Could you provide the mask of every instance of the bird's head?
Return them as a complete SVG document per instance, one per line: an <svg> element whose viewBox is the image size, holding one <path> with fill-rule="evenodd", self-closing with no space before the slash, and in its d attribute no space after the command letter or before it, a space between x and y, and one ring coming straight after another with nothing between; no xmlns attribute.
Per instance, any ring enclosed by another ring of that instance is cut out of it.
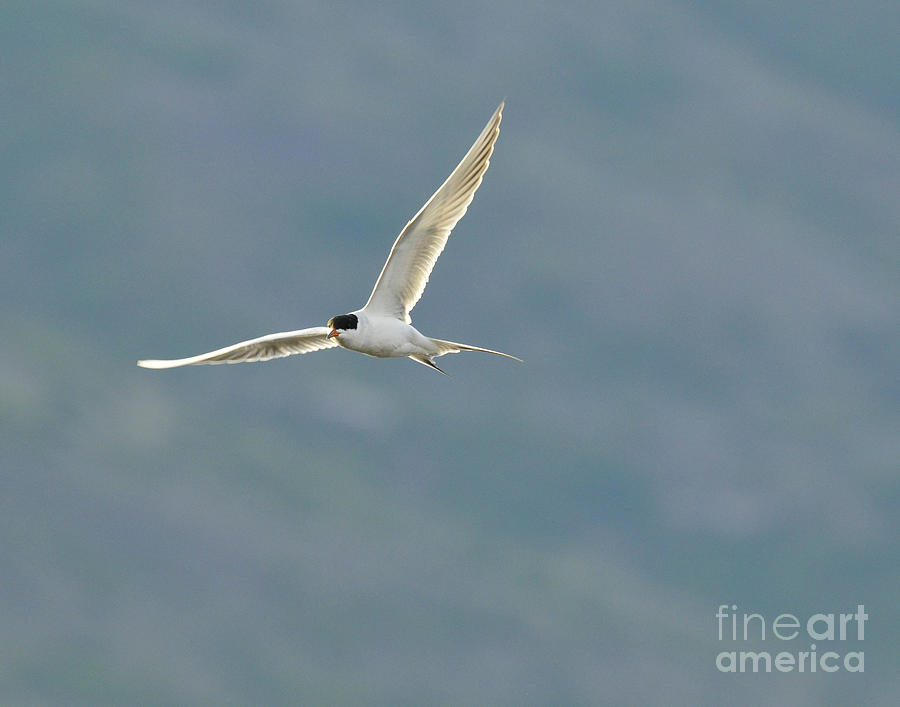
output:
<svg viewBox="0 0 900 707"><path fill-rule="evenodd" d="M345 331L350 330L356 330L358 323L358 317L354 314L345 314L332 317L327 323L327 327L331 329L328 338L336 337Z"/></svg>

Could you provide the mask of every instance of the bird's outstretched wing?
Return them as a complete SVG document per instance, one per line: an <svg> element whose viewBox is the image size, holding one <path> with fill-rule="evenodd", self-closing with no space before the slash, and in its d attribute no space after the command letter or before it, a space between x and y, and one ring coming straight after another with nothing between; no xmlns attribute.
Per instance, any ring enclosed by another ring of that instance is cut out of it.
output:
<svg viewBox="0 0 900 707"><path fill-rule="evenodd" d="M170 360L142 360L137 362L138 366L153 369L161 369L200 364L223 364L264 361L296 354L301 354L337 346L334 340L327 337L331 330L327 327L313 327L295 331L271 334L242 342L204 354L186 358Z"/></svg>
<svg viewBox="0 0 900 707"><path fill-rule="evenodd" d="M489 165L489 160L498 136L504 103L501 103L469 151L440 188L435 192L401 232L395 242L364 309L374 314L392 316L410 323L409 314L423 293L434 265L444 248L452 229L465 213L475 194Z"/></svg>

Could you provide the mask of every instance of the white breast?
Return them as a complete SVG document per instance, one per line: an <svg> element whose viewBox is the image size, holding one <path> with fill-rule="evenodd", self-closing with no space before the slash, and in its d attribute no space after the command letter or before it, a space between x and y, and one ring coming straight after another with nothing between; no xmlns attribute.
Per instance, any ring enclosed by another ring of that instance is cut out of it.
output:
<svg viewBox="0 0 900 707"><path fill-rule="evenodd" d="M410 325L393 317L382 317L369 315L354 311L358 318L357 329L342 332L337 338L338 344L345 348L379 358L392 357L404 357L416 354L433 355L438 351L430 340Z"/></svg>

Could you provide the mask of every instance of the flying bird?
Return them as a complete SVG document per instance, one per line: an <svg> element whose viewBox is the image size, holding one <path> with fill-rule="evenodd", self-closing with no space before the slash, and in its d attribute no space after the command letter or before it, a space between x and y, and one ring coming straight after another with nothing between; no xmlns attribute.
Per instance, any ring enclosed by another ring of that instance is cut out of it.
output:
<svg viewBox="0 0 900 707"><path fill-rule="evenodd" d="M521 361L518 357L485 348L428 337L412 326L410 313L423 294L434 265L444 249L452 229L465 213L482 181L498 136L504 103L501 103L473 145L447 179L407 224L396 239L366 304L360 309L330 318L325 326L266 335L192 357L168 360L141 360L136 363L143 368L161 369L200 364L224 364L262 361L336 347L340 347L378 358L407 357L444 374L433 359L446 354L472 350L489 353Z"/></svg>

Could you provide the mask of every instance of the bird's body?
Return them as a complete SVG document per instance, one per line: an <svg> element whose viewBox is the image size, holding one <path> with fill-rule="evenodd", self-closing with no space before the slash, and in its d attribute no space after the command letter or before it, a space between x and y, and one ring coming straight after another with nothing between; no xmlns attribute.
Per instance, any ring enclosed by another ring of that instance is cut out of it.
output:
<svg viewBox="0 0 900 707"><path fill-rule="evenodd" d="M520 360L513 356L488 349L431 338L420 333L411 323L410 312L423 293L430 274L454 226L465 212L480 184L498 135L503 106L502 102L479 137L450 176L410 221L397 238L366 305L351 313L332 317L326 326L268 335L196 356L181 359L138 361L139 366L158 369L200 364L211 364L259 361L338 346L378 358L408 357L443 373L434 362L435 357L465 350L485 352Z"/></svg>
<svg viewBox="0 0 900 707"><path fill-rule="evenodd" d="M352 313L358 318L357 328L346 330L334 337L340 347L378 358L406 357L415 355L434 356L437 352L437 348L430 340L411 325L393 317L388 316L368 315L362 309Z"/></svg>

